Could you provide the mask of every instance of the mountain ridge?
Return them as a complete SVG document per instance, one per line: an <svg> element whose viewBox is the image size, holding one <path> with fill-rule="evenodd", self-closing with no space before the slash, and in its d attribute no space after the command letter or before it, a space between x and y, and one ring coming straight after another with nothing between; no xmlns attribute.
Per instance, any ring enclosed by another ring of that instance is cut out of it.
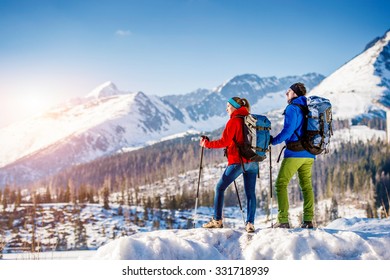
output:
<svg viewBox="0 0 390 280"><path fill-rule="evenodd" d="M385 111L384 107L390 108L390 31L387 31L383 36L374 40L368 44L370 47L343 65L325 79L309 92L309 95L318 94L327 98L331 101L333 108L333 115L340 119L350 119L355 120L357 124L362 118L377 118L375 117L385 118Z"/></svg>
<svg viewBox="0 0 390 280"><path fill-rule="evenodd" d="M232 89L224 90L223 86L218 88L221 92L214 90L195 92L195 99L191 94L187 94L188 102L183 97L180 102L190 104L183 108L179 108L169 101L175 96L168 98L149 96L142 92L128 92L120 90L111 82L106 82L93 90L84 97L48 111L36 117L20 123L16 126L0 130L1 139L5 139L0 147L0 151L3 156L0 162L0 184L11 184L28 181L29 176L32 182L44 176L52 174L70 165L84 163L100 157L114 154L119 151L138 148L172 135L190 130L209 131L222 127L226 121L225 105L227 97ZM284 82L281 86L276 77L271 78L273 85L268 78L263 79L254 74L246 74L233 77L225 86L233 87L236 94L248 96L248 92L252 92L254 104L260 97L257 90L264 81L268 81L268 89L286 87L290 79L299 79L299 75L288 78L282 78ZM323 79L322 75L316 74L310 78L314 84ZM198 103L191 104L194 100Z"/></svg>

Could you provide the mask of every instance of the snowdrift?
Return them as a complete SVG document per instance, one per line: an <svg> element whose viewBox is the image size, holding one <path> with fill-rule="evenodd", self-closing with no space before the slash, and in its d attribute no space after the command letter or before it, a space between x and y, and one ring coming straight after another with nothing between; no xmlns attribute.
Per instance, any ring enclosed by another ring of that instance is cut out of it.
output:
<svg viewBox="0 0 390 280"><path fill-rule="evenodd" d="M200 228L188 230L166 230L143 233L139 233L132 236L119 238L99 248L90 259L147 260L390 260L390 219L374 219L358 218L346 219L342 218L334 221L326 227L312 230L304 229L273 229L269 228L257 229L254 234L248 234L243 230L225 228L221 229L208 230Z"/></svg>

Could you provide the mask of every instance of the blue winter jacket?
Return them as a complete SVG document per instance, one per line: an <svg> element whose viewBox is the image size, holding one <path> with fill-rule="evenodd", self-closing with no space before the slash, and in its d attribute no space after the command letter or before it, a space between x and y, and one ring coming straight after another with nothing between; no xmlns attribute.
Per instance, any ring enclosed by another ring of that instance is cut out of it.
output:
<svg viewBox="0 0 390 280"><path fill-rule="evenodd" d="M304 116L302 110L298 106L290 105L293 104L298 104L302 105L307 106L307 100L305 96L300 96L300 97L293 99L291 103L286 107L284 114L285 115L284 122L284 126L281 132L276 136L272 140L272 145L276 145L281 143L285 141L286 144L290 142L294 142L298 140L298 136L302 135ZM305 150L301 151L292 151L286 148L284 152L284 158L289 158L293 157L298 158L314 158L316 156Z"/></svg>

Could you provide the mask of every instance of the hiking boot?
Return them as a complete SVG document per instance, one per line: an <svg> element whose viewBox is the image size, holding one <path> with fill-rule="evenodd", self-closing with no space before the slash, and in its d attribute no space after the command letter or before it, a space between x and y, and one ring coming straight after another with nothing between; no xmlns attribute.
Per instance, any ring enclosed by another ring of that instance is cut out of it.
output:
<svg viewBox="0 0 390 280"><path fill-rule="evenodd" d="M300 227L303 228L313 229L314 227L312 222L310 221L304 221L301 225Z"/></svg>
<svg viewBox="0 0 390 280"><path fill-rule="evenodd" d="M253 224L249 222L246 224L245 231L246 229L247 233L251 233L255 232L255 229Z"/></svg>
<svg viewBox="0 0 390 280"><path fill-rule="evenodd" d="M279 223L279 222L275 224L271 227L274 228L290 228L290 227L289 223Z"/></svg>
<svg viewBox="0 0 390 280"><path fill-rule="evenodd" d="M210 220L211 221L202 225L203 228L223 228L223 225L222 220L216 220L213 218Z"/></svg>

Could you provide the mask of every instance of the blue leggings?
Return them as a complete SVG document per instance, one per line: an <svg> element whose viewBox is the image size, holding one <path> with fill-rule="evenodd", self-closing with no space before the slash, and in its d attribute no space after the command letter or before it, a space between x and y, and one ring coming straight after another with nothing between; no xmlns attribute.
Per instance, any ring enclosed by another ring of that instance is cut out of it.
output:
<svg viewBox="0 0 390 280"><path fill-rule="evenodd" d="M255 214L256 210L256 197L255 193L256 181L256 177L258 173L259 168L258 163L255 162L245 163L244 166L246 172L244 174L241 164L233 164L228 166L225 170L222 176L218 182L215 188L214 207L214 220L222 220L222 211L224 200L224 193L227 188L239 175L243 174L244 183L244 187L247 200L247 217L246 222L254 223Z"/></svg>

